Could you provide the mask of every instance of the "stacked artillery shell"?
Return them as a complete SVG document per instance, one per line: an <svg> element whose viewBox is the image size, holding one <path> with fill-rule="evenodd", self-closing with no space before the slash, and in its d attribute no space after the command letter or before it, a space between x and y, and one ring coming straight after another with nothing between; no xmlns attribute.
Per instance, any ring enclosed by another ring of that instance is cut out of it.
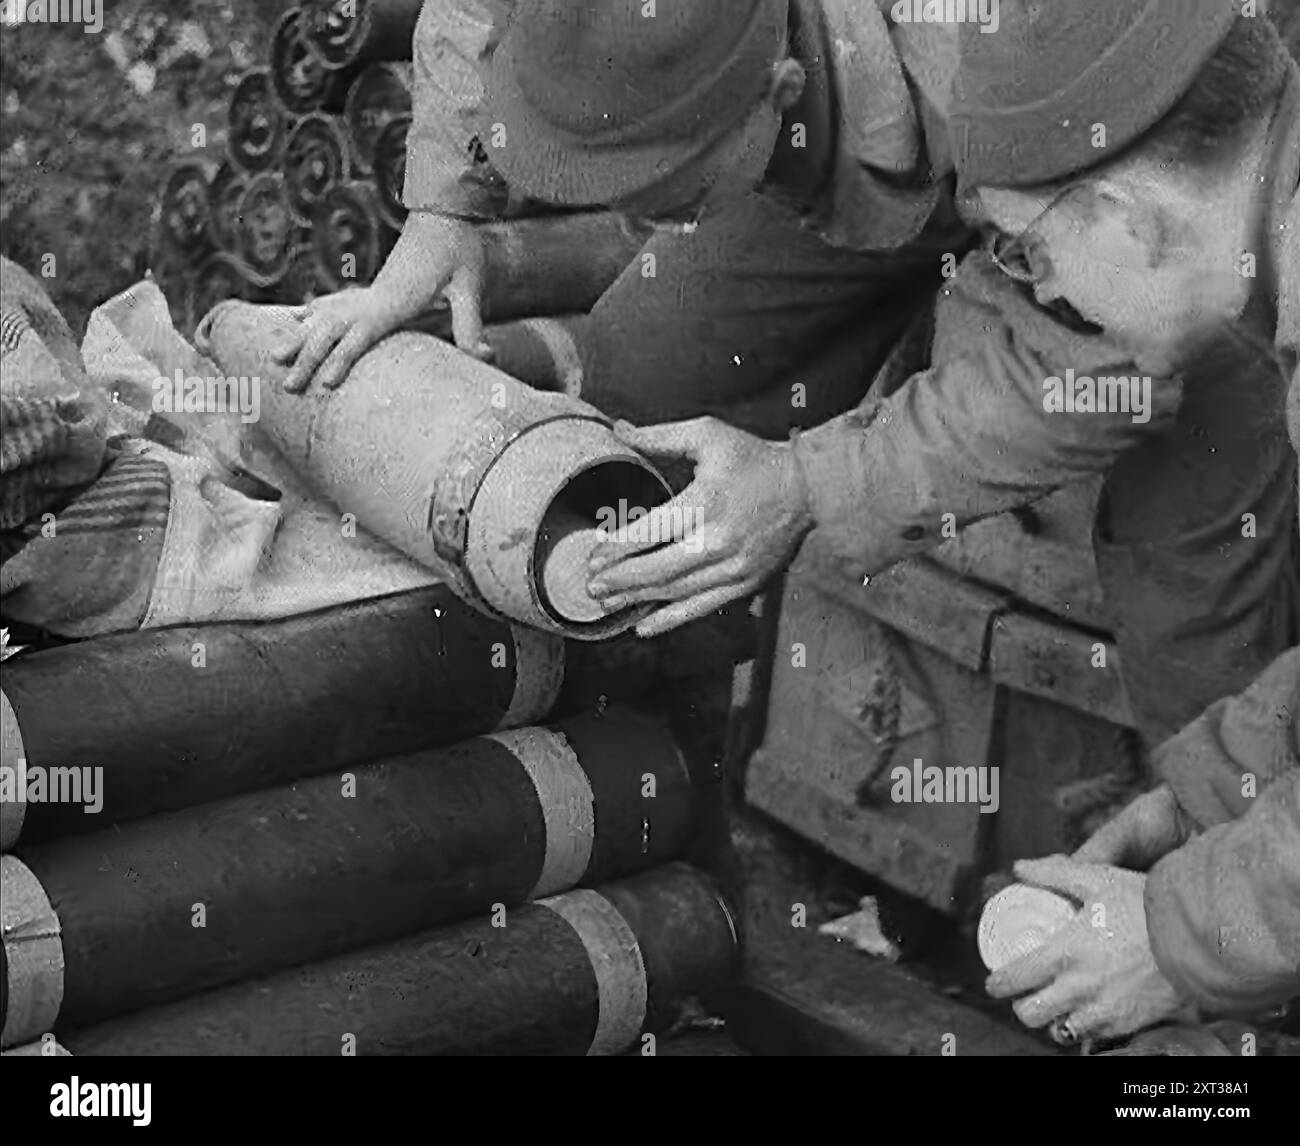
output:
<svg viewBox="0 0 1300 1146"><path fill-rule="evenodd" d="M612 212L583 212L483 224L485 256L482 315L492 323L507 323L518 319L558 317L571 333L581 329L570 321L589 310L614 280L631 264L649 236L650 229ZM450 314L444 307L422 316L411 328L443 338L451 336ZM505 336L517 342L516 334Z"/></svg>
<svg viewBox="0 0 1300 1146"><path fill-rule="evenodd" d="M403 201L407 152L407 141L411 120L410 114L394 117L379 132L374 147L373 166L380 216L389 227L399 229L403 226L407 215L407 209Z"/></svg>
<svg viewBox="0 0 1300 1146"><path fill-rule="evenodd" d="M609 712L541 728L522 729L213 804L137 820L102 832L25 847L2 859L8 1006L2 1041L23 1044L49 1031L69 1029L439 926L668 862L689 842L692 812L690 775L672 738L657 722L630 712Z"/></svg>
<svg viewBox="0 0 1300 1146"><path fill-rule="evenodd" d="M192 331L200 319L219 302L228 299L250 299L256 287L246 267L238 258L223 251L218 251L205 258L187 279L185 286L184 307L186 330Z"/></svg>
<svg viewBox="0 0 1300 1146"><path fill-rule="evenodd" d="M519 318L587 312L617 277L632 263L651 231L612 211L522 219L486 226L486 278L483 317L498 322Z"/></svg>
<svg viewBox="0 0 1300 1146"><path fill-rule="evenodd" d="M284 174L289 203L296 222L305 226L310 224L315 213L332 188L347 180L350 173L347 143L334 118L320 113L312 113L297 121L291 131L286 145Z"/></svg>
<svg viewBox="0 0 1300 1146"><path fill-rule="evenodd" d="M374 190L368 182L353 181L331 187L317 206L313 219L312 233L319 265L323 276L337 291L352 285L368 283L373 279L396 240L396 233L383 223L379 213Z"/></svg>
<svg viewBox="0 0 1300 1146"><path fill-rule="evenodd" d="M677 1019L686 1000L709 996L724 985L736 966L737 936L731 913L708 879L679 863L595 889L579 890L503 911L500 915L444 928L227 988L61 1036L73 1055L472 1055L613 1055L633 1048L642 1032L662 1032Z"/></svg>
<svg viewBox="0 0 1300 1146"><path fill-rule="evenodd" d="M9 767L73 761L102 767L99 816L87 816L77 803L0 804L6 846L22 833L18 851L0 857L0 1043L8 1054L324 1054L354 1041L357 1053L620 1053L643 1031L663 1031L686 999L712 992L732 974L737 939L729 912L707 880L678 863L693 822L692 782L681 753L661 722L621 709L477 737L447 749L406 751L545 712L558 695L562 641L484 619L438 587L274 624L206 626L147 632L21 655L7 663L0 703L0 748ZM584 701L590 679L618 697L618 661L572 663L603 645L570 647L564 655ZM643 876L605 887L603 882L653 867Z"/></svg>
<svg viewBox="0 0 1300 1146"><path fill-rule="evenodd" d="M193 284L195 269L213 250L215 232L210 187L211 166L199 159L179 161L170 170L164 182L155 208L150 246L150 270L170 304L174 322L181 326L186 320L185 302Z"/></svg>
<svg viewBox="0 0 1300 1146"><path fill-rule="evenodd" d="M213 304L228 298L296 304L327 293L372 282L408 216L403 200L411 109L411 55L420 0L323 0L288 9L280 20L270 43L268 63L242 75L230 100L225 162L187 161L170 174L160 191L159 224L152 266L186 335ZM490 321L585 312L634 257L646 235L611 213L582 216L523 219L487 228L488 261L483 312ZM436 311L419 327L449 338L451 325ZM308 268L304 250L314 250L317 269Z"/></svg>
<svg viewBox="0 0 1300 1146"><path fill-rule="evenodd" d="M554 637L487 619L440 586L275 622L186 626L120 635L22 655L6 661L0 701L0 748L6 768L75 769L88 765L102 770L101 808L87 815L81 803L0 801L0 850L94 831L136 818L224 799L533 723L553 713L567 714L642 697L659 684L654 656L635 640L566 646Z"/></svg>
<svg viewBox="0 0 1300 1146"><path fill-rule="evenodd" d="M182 162L169 175L160 195L158 225L151 264L171 307L174 321L187 335L210 306L225 298L261 298L274 276L250 268L246 260L246 197L253 178L280 165L289 118L274 93L270 70L256 67L241 77L230 102L226 160L218 165L196 160ZM258 216L257 227L266 232L266 210ZM264 235L257 249L265 250Z"/></svg>
<svg viewBox="0 0 1300 1146"><path fill-rule="evenodd" d="M240 202L238 246L249 279L255 286L266 287L276 282L287 269L291 254L298 245L299 235L295 227L284 175L277 172L264 172L252 176Z"/></svg>
<svg viewBox="0 0 1300 1146"><path fill-rule="evenodd" d="M484 330L484 338L492 350L492 362L500 369L517 379L541 390L563 392L577 396L581 391L582 367L579 346L583 331L590 320L585 314L550 318L533 318L489 326Z"/></svg>
<svg viewBox="0 0 1300 1146"><path fill-rule="evenodd" d="M210 218L210 231L213 242L222 251L229 252L234 250L238 241L240 209L241 201L248 184L247 179L228 158L219 167L213 176L209 190Z"/></svg>
<svg viewBox="0 0 1300 1146"><path fill-rule="evenodd" d="M410 69L399 64L379 63L370 65L359 76L349 92L344 117L357 168L361 172L373 172L376 146L383 131L390 123L411 116Z"/></svg>
<svg viewBox="0 0 1300 1146"><path fill-rule="evenodd" d="M4 664L4 759L44 768L102 767L104 807L94 816L72 803L0 803L3 846L92 831L118 821L245 793L534 722L551 712L564 670L564 647L554 637L485 619L442 586L268 624L235 623L150 630L21 655Z"/></svg>
<svg viewBox="0 0 1300 1146"><path fill-rule="evenodd" d="M332 293L337 289L332 280L321 268L314 245L299 246L290 256L289 264L282 278L277 285L275 301L285 305L296 305L310 302L316 298Z"/></svg>
<svg viewBox="0 0 1300 1146"><path fill-rule="evenodd" d="M277 98L269 67L259 67L250 70L242 76L232 97L229 112L228 154L240 171L251 174L272 170L279 164L288 127L288 114Z"/></svg>
<svg viewBox="0 0 1300 1146"><path fill-rule="evenodd" d="M644 614L640 608L605 615L585 593L586 577L552 577L552 563L580 572L600 536L598 528L605 508L622 504L650 508L671 496L666 481L649 463L620 442L598 411L566 395L540 392L426 334L402 333L384 340L360 359L342 388L287 395L278 384L286 371L268 352L291 319L276 309L229 301L205 318L202 334L215 362L226 374L264 378L260 428L309 486L357 515L357 523L439 574L464 600L494 615L581 640L599 640L631 629Z"/></svg>
<svg viewBox="0 0 1300 1146"><path fill-rule="evenodd" d="M304 114L319 110L334 112L342 110L355 71L336 70L323 64L311 50L307 36L307 22L301 9L291 8L284 13L272 37L270 74L275 93L286 110L292 114Z"/></svg>
<svg viewBox="0 0 1300 1146"><path fill-rule="evenodd" d="M212 242L210 188L214 172L207 164L199 160L181 161L173 167L164 185L160 203L161 241L179 251L201 255L211 248Z"/></svg>
<svg viewBox="0 0 1300 1146"><path fill-rule="evenodd" d="M423 0L306 0L303 7L307 16L308 32L312 48L328 66L339 68L378 61L410 60L413 36Z"/></svg>

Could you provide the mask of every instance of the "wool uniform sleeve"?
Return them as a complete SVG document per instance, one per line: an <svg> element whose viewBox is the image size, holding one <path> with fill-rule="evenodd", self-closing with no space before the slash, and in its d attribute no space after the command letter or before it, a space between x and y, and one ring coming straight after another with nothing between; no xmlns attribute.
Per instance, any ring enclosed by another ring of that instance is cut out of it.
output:
<svg viewBox="0 0 1300 1146"><path fill-rule="evenodd" d="M1300 767L1274 780L1241 819L1213 828L1162 860L1148 877L1145 897L1148 931L1154 958L1162 973L1177 989L1211 1011L1230 1014L1255 1012L1300 996Z"/></svg>
<svg viewBox="0 0 1300 1146"><path fill-rule="evenodd" d="M1248 777L1257 793L1282 774L1300 767L1300 648L1285 652L1245 693L1217 702L1188 727L1158 747L1152 754L1152 768L1171 788L1181 806L1202 829L1233 821L1247 813L1254 802L1247 785Z"/></svg>
<svg viewBox="0 0 1300 1146"><path fill-rule="evenodd" d="M413 37L412 123L408 135L404 203L410 209L481 219L497 218L504 202L505 184L489 165L481 120L484 89L482 69L488 65L514 6L512 0L425 0Z"/></svg>
<svg viewBox="0 0 1300 1146"><path fill-rule="evenodd" d="M933 366L885 398L868 397L858 409L799 436L793 448L806 476L818 528L836 556L868 575L939 544L945 514L953 514L960 526L1037 499L1059 487L1108 470L1121 454L1149 434L1162 432L1173 423L1182 400L1182 382L1171 378L1151 381L1149 421L1121 411L1078 417L1049 411L1048 386L1069 364L1080 377L1134 376L1138 369L1107 339L1079 333L1053 320L980 252L969 256L941 296L937 312Z"/></svg>
<svg viewBox="0 0 1300 1146"><path fill-rule="evenodd" d="M1158 863L1147 880L1146 898L1148 930L1157 965L1175 986L1210 1009L1229 1012L1266 1007L1300 993L1300 648L1284 653L1244 694L1223 700L1153 753L1153 767L1171 787L1184 809L1208 830Z"/></svg>

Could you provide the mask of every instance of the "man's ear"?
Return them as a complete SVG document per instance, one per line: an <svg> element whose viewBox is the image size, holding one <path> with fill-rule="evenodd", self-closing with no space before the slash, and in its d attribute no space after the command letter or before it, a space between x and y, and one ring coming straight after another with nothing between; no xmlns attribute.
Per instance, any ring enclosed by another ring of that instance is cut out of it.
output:
<svg viewBox="0 0 1300 1146"><path fill-rule="evenodd" d="M1143 194L1140 189L1122 181L1111 179L1099 179L1091 185L1091 207L1100 223L1120 226L1141 252L1147 269L1155 269L1164 263L1168 242L1166 220L1161 210L1159 198L1152 194Z"/></svg>
<svg viewBox="0 0 1300 1146"><path fill-rule="evenodd" d="M779 113L784 113L796 104L804 92L806 81L806 73L802 64L790 57L786 57L773 65L773 75L770 99Z"/></svg>

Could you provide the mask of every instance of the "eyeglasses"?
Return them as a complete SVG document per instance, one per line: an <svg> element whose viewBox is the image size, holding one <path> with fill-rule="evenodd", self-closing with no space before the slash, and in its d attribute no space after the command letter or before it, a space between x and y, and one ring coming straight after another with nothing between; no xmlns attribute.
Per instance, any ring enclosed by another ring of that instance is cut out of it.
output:
<svg viewBox="0 0 1300 1146"><path fill-rule="evenodd" d="M1001 231L997 233L990 247L990 255L996 267L1013 280L1024 285L1037 285L1043 277L1028 258L1028 253L1042 223L1053 211L1089 185L1086 181L1073 183L1056 194L1039 214L1018 234L1013 236Z"/></svg>

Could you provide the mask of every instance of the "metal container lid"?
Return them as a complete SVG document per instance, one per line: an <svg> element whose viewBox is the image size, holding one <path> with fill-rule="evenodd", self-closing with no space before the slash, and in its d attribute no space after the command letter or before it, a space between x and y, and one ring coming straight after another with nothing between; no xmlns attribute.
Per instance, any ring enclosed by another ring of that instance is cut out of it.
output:
<svg viewBox="0 0 1300 1146"><path fill-rule="evenodd" d="M1070 921L1077 913L1070 901L1053 892L1023 884L1013 884L992 897L985 906L978 928L977 941L981 958L992 973L1042 945L1050 935Z"/></svg>

